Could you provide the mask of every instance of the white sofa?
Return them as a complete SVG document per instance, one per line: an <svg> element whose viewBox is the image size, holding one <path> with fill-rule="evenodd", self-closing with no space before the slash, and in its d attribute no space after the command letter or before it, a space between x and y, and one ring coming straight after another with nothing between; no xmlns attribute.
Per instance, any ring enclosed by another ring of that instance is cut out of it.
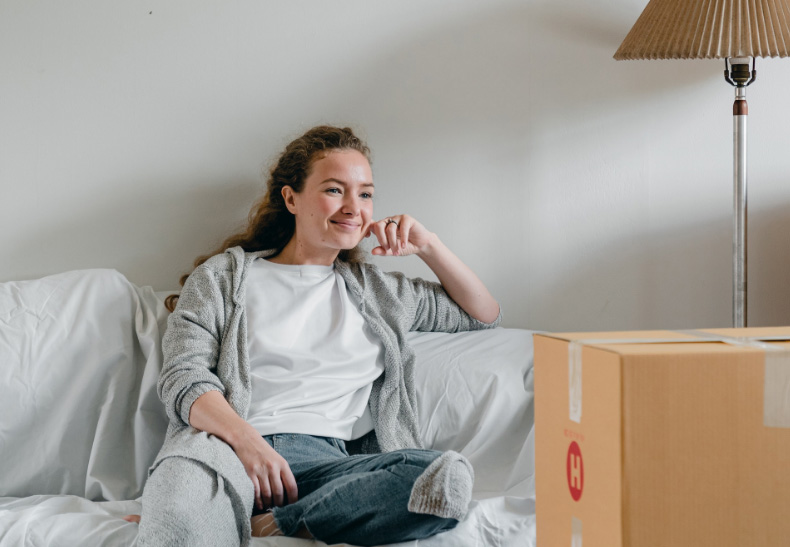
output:
<svg viewBox="0 0 790 547"><path fill-rule="evenodd" d="M121 515L140 512L139 500L150 465L161 444L167 420L155 389L161 362L161 339L168 317L160 295L148 287L136 287L115 270L87 270L69 272L32 281L0 283L0 547L36 546L123 546L135 544L138 525L122 521ZM410 340L418 356L417 380L423 439L428 447L461 451L472 461L476 471L474 498L467 518L454 530L423 541L401 544L426 547L535 546L532 366L532 335L528 330L501 329L459 334L414 333ZM253 546L309 546L324 543L288 538L257 538Z"/></svg>

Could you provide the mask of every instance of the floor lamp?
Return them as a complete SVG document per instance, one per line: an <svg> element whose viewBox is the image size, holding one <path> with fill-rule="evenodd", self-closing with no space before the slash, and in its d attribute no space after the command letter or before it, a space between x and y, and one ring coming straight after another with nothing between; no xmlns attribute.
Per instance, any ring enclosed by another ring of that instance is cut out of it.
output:
<svg viewBox="0 0 790 547"><path fill-rule="evenodd" d="M733 327L745 327L747 311L747 132L746 122L748 113L745 88L756 79L755 57L785 57L790 55L790 0L650 0L613 57L618 60L677 59L725 59L725 80L735 87L733 163L734 196L733 231Z"/></svg>

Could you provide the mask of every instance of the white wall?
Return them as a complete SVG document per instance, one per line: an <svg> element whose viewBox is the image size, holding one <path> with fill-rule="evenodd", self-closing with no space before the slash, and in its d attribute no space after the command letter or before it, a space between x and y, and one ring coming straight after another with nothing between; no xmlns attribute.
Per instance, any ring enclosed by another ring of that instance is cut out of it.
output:
<svg viewBox="0 0 790 547"><path fill-rule="evenodd" d="M729 326L731 313L732 89L722 80L723 61L614 62L612 56L647 0L545 1L479 0L319 1L95 0L61 1L0 0L0 281L31 278L72 269L111 266L138 284L171 290L194 259L240 225L263 186L262 171L288 141L316 123L352 124L373 146L378 215L410 212L437 233L486 280L505 308L505 325L550 330L592 330ZM750 89L750 321L751 325L790 324L790 157L785 130L790 124L790 60L759 60L757 81ZM416 258L386 261L385 265L416 275L429 275Z"/></svg>

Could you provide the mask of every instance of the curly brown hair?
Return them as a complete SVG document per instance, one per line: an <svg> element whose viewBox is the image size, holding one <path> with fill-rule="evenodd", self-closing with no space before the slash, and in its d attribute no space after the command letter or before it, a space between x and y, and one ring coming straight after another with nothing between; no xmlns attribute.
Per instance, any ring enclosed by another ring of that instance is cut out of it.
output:
<svg viewBox="0 0 790 547"><path fill-rule="evenodd" d="M213 252L200 256L195 260L193 269L198 267L211 257L221 253L230 248L240 246L247 252L266 250L274 250L277 255L292 238L295 230L295 218L288 210L282 196L282 187L289 186L297 193L302 191L305 179L309 176L313 163L331 151L338 150L357 150L371 162L370 148L350 129L323 125L308 130L305 134L289 143L270 171L266 193L250 210L246 229L230 236ZM363 260L362 251L357 247L339 252L338 259L348 262L359 262ZM165 300L165 305L170 312L174 311L179 295L171 294ZM184 274L179 281L182 288L190 274Z"/></svg>

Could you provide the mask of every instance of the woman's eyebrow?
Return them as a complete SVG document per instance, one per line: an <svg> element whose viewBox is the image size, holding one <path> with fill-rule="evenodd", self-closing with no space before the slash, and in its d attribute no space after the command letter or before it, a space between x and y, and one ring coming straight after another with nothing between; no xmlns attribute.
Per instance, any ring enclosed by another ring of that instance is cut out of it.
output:
<svg viewBox="0 0 790 547"><path fill-rule="evenodd" d="M340 184L344 186L349 186L347 185L349 184L344 181L338 179L332 178L327 178L319 184L323 184L328 182L332 182ZM361 184L361 186L368 187L374 187L374 183L372 182L366 182Z"/></svg>

